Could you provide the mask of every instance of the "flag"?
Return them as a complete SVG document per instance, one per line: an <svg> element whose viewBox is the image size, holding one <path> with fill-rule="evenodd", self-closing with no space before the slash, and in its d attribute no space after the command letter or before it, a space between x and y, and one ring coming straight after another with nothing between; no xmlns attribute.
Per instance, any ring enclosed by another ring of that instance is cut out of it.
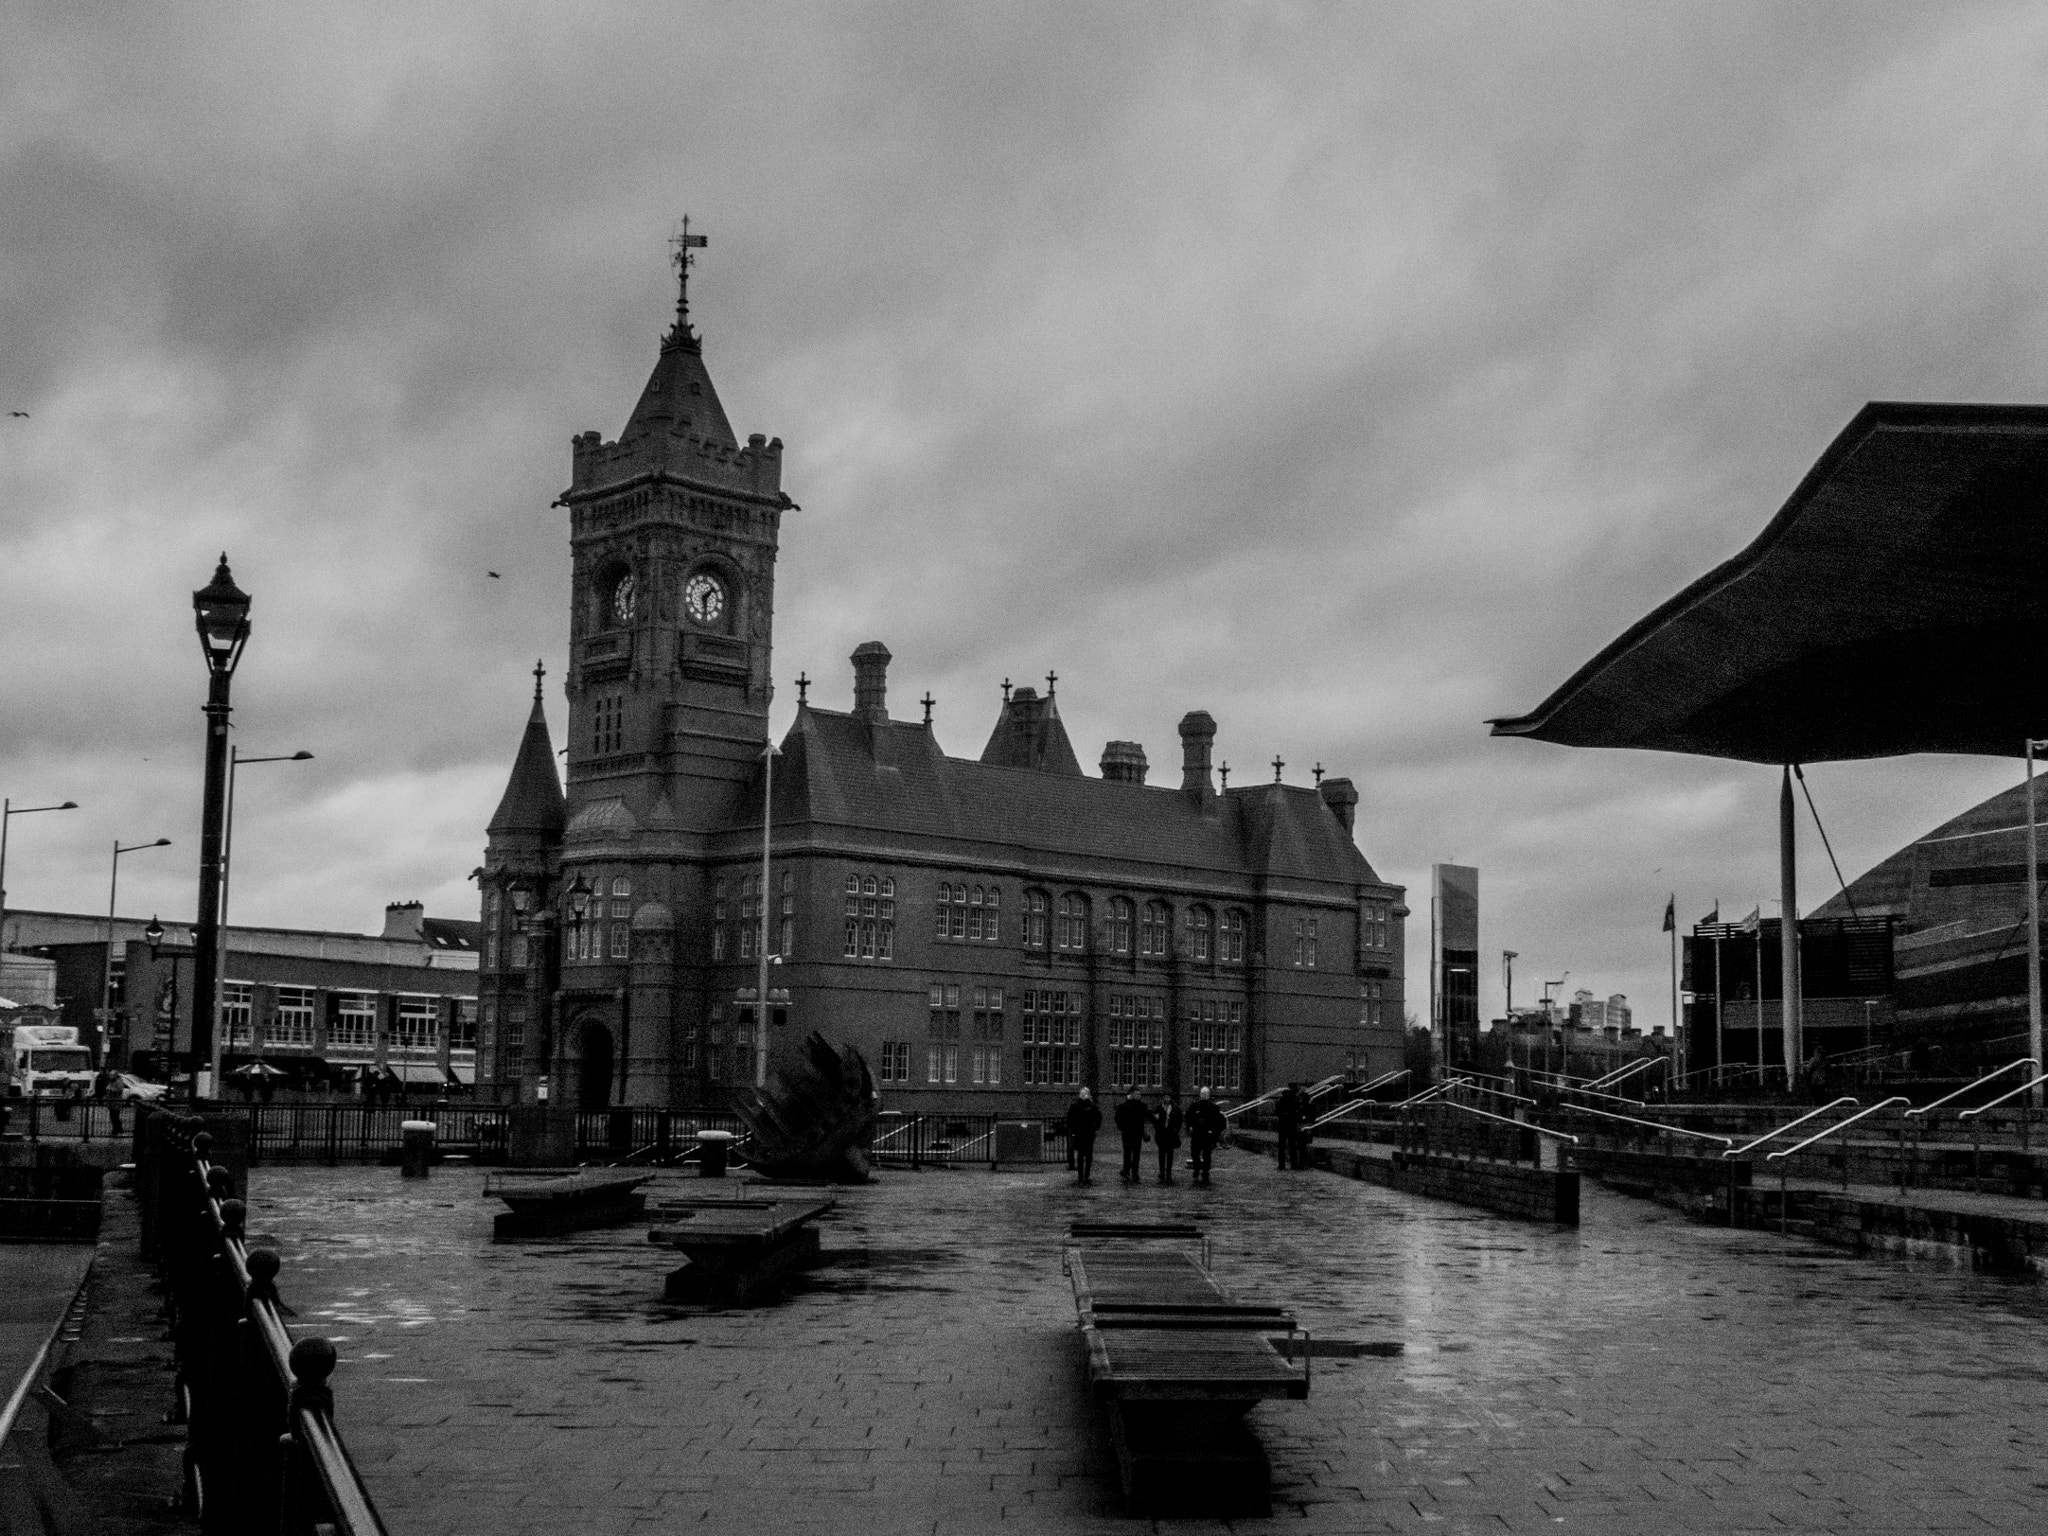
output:
<svg viewBox="0 0 2048 1536"><path fill-rule="evenodd" d="M1760 905L1743 919L1739 926L1744 932L1756 932L1760 925Z"/></svg>
<svg viewBox="0 0 2048 1536"><path fill-rule="evenodd" d="M1663 917L1661 931L1668 932L1674 932L1676 927L1675 908L1675 893L1667 900L1667 907Z"/></svg>
<svg viewBox="0 0 2048 1536"><path fill-rule="evenodd" d="M1718 902L1718 898L1711 912L1700 921L1705 924L1718 924L1720 920Z"/></svg>
<svg viewBox="0 0 2048 1536"><path fill-rule="evenodd" d="M692 234L684 233L680 238L680 246L685 249L708 247L708 236L700 234Z"/></svg>

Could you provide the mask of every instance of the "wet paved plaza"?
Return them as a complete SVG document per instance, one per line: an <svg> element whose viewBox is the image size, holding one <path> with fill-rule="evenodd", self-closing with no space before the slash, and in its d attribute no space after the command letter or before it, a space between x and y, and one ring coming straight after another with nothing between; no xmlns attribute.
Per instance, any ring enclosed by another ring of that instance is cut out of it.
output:
<svg viewBox="0 0 2048 1536"><path fill-rule="evenodd" d="M645 1226L493 1248L481 1172L450 1169L410 1184L389 1169L257 1169L249 1228L284 1245L283 1293L307 1328L339 1340L338 1420L396 1536L449 1533L1130 1531L1150 1525L1119 1514L1105 1437L1086 1394L1060 1237L1075 1216L1198 1219L1212 1234L1218 1281L1241 1296L1290 1303L1318 1340L1367 1348L1316 1362L1311 1398L1253 1411L1274 1469L1274 1515L1233 1527L1294 1531L1837 1532L2048 1530L2048 1297L2038 1285L1853 1256L1762 1233L1703 1228L1588 1185L1580 1230L1542 1229L1313 1172L1282 1174L1247 1152L1221 1154L1215 1189L1070 1185L1062 1170L894 1172L847 1192L823 1231L829 1261L779 1304L719 1313L660 1299L673 1254L645 1243ZM1163 1529L1217 1529L1218 1522L1161 1521Z"/></svg>

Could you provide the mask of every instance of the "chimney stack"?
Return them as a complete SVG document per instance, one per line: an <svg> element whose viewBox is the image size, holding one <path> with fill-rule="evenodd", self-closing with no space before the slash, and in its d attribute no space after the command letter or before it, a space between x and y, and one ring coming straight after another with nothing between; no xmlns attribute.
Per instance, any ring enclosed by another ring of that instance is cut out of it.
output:
<svg viewBox="0 0 2048 1536"><path fill-rule="evenodd" d="M1183 792L1205 799L1214 793L1211 778L1211 754L1217 726L1208 712L1196 710L1185 715L1178 726L1183 745Z"/></svg>
<svg viewBox="0 0 2048 1536"><path fill-rule="evenodd" d="M869 640L858 646L851 656L854 673L854 716L872 724L886 723L888 719L886 704L886 671L892 655L883 643Z"/></svg>
<svg viewBox="0 0 2048 1536"><path fill-rule="evenodd" d="M1347 778L1325 778L1318 784L1321 797L1338 819L1349 837L1354 834L1355 810L1359 797L1351 780Z"/></svg>
<svg viewBox="0 0 2048 1536"><path fill-rule="evenodd" d="M381 937L388 939L419 939L423 933L424 906L419 900L386 904L384 926Z"/></svg>
<svg viewBox="0 0 2048 1536"><path fill-rule="evenodd" d="M1110 741L1105 746L1100 762L1101 776L1105 781L1144 784L1148 770L1147 757L1141 744L1127 741Z"/></svg>

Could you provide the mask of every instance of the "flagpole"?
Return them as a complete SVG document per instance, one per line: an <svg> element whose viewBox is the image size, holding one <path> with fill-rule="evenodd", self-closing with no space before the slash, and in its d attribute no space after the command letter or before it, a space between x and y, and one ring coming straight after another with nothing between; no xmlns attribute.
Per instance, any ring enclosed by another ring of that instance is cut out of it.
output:
<svg viewBox="0 0 2048 1536"><path fill-rule="evenodd" d="M1678 926L1675 913L1675 891L1669 898L1667 910L1671 915L1671 994L1672 1066L1666 1070L1666 1102L1670 1102L1670 1088L1678 1068L1682 1063L1679 1009L1678 966Z"/></svg>
<svg viewBox="0 0 2048 1536"><path fill-rule="evenodd" d="M2035 751L2040 743L2030 736L2026 744L2027 876L2027 913L2028 935L2027 962L2029 1053L2036 1063L2035 1076L2040 1077L2043 1052L2043 1015L2041 991L2039 880L2034 781ZM2029 1095L2033 1107L2039 1110L2044 1104L2042 1084L2036 1082Z"/></svg>

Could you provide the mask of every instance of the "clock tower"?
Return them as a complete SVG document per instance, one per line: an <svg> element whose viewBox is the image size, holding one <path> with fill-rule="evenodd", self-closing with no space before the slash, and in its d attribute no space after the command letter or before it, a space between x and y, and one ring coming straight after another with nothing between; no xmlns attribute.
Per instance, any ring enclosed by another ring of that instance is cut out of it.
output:
<svg viewBox="0 0 2048 1536"><path fill-rule="evenodd" d="M572 825L576 819L677 836L668 852L688 855L705 835L730 821L741 786L756 773L768 730L774 573L781 515L794 505L780 488L781 442L756 434L739 444L708 375L686 306L691 247L704 241L686 234L678 243L679 309L638 403L616 442L589 430L573 439L573 482L561 499L571 518L573 575L567 764Z"/></svg>

